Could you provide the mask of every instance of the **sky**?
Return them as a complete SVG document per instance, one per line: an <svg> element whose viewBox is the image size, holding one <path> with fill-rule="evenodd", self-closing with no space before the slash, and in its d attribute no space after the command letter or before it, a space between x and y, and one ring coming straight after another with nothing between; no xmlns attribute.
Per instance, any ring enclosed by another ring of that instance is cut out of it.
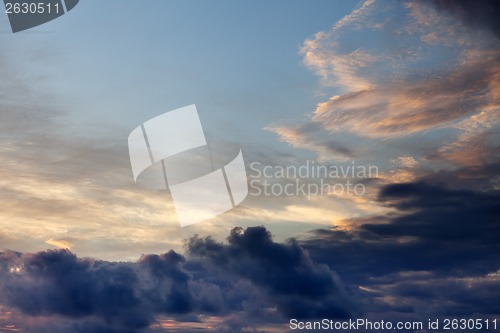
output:
<svg viewBox="0 0 500 333"><path fill-rule="evenodd" d="M448 0L378 1L168 1L150 0L146 2L85 0L60 18L22 32L12 34L7 15L0 15L0 332L77 332L81 333L196 332L290 332L289 320L369 318L373 320L416 321L449 317L500 318L500 135L500 27L496 21L500 8L497 1ZM183 228L178 223L173 202L166 191L143 188L134 183L127 144L128 134L147 120L169 111L195 103L206 138L239 145L245 161L249 194L237 207L216 217Z"/></svg>

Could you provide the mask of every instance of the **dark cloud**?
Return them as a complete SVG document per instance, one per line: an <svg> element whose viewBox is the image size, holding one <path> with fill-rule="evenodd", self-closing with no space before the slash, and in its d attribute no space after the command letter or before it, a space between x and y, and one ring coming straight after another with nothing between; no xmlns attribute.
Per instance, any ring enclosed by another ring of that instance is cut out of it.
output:
<svg viewBox="0 0 500 333"><path fill-rule="evenodd" d="M382 284L381 289L385 295L397 295L398 298L403 299L413 307L422 309L427 308L428 313L432 313L435 316L442 315L463 317L472 315L473 313L488 314L496 314L500 312L500 283L499 278L500 274L496 273L492 273L485 276L472 278L458 278L450 276L446 277L436 277L432 274L420 274L409 275L405 277L401 275L386 277Z"/></svg>
<svg viewBox="0 0 500 333"><path fill-rule="evenodd" d="M230 317L230 318L217 325L216 329L218 333L247 333L251 332L268 333L262 330L257 330L253 324L247 320L242 319L238 317Z"/></svg>
<svg viewBox="0 0 500 333"><path fill-rule="evenodd" d="M42 252L32 255L21 255L12 261L12 256L2 256L3 265L9 265L9 274L3 272L1 290L2 301L26 314L34 316L58 314L64 316L76 318L97 314L110 323L110 327L121 327L142 328L149 324L150 318L141 309L142 304L136 293L138 278L130 264L116 263L94 262L90 260L79 259L67 250ZM21 270L12 272L13 268Z"/></svg>
<svg viewBox="0 0 500 333"><path fill-rule="evenodd" d="M417 182L413 183L387 185L379 192L379 199L382 204L395 209L394 213L383 216L360 218L353 220L359 227L350 232L335 230L321 230L314 232L313 238L301 244L307 248L319 262L336 263L335 269L340 275L358 273L363 280L366 272L373 275L384 275L395 271L410 270L427 270L468 274L484 274L500 268L500 259L497 255L500 251L500 194L496 189L484 192L461 189L453 189L435 183ZM367 256L369 261L363 260Z"/></svg>
<svg viewBox="0 0 500 333"><path fill-rule="evenodd" d="M452 169L443 169L430 174L422 173L420 180L427 183L433 183L437 180L439 180L440 185L452 189L468 189L475 192L484 193L500 188L500 159L497 157L492 163L485 163L479 166L468 166ZM497 151L490 151L490 155L498 155Z"/></svg>
<svg viewBox="0 0 500 333"><path fill-rule="evenodd" d="M226 276L248 279L256 285L265 289L272 300L286 316L304 318L326 316L334 318L344 318L348 317L353 308L349 301L346 293L336 274L325 265L317 264L310 259L308 253L301 248L295 240L289 240L287 244L282 244L274 242L269 232L263 227L250 227L244 231L240 228L233 229L229 237L227 245L215 242L211 237L203 239L194 237L188 242L188 250L190 255L199 259L201 265L207 266L209 271L214 271Z"/></svg>
<svg viewBox="0 0 500 333"><path fill-rule="evenodd" d="M136 263L109 262L78 258L67 250L41 252L36 254L18 254L11 252L3 253L0 257L1 266L0 301L30 316L46 316L57 315L68 318L95 318L100 320L77 322L78 332L133 332L147 327L154 321L155 314L179 314L191 312L194 306L188 284L190 276L180 268L184 258L173 251L160 255L145 255Z"/></svg>
<svg viewBox="0 0 500 333"><path fill-rule="evenodd" d="M451 14L458 18L465 24L474 28L484 29L490 31L500 38L500 20L498 19L500 16L500 1L496 0L485 0L481 1L467 0L426 0L438 9Z"/></svg>
<svg viewBox="0 0 500 333"><path fill-rule="evenodd" d="M24 254L13 252L0 253L0 303L31 318L58 318L56 332L111 332L122 333L147 331L160 315L180 321L197 321L200 314L223 316L233 313L244 313L243 317L272 321L288 317L320 317L345 318L350 316L354 307L336 274L326 265L314 263L306 252L294 239L285 244L274 242L268 231L261 226L245 229L237 228L231 231L227 244L217 243L210 238L203 239L195 237L188 241L189 257L185 257L172 250L162 255L143 255L138 262L110 262L78 257L67 250L47 251L34 254ZM224 327L229 330L230 320Z"/></svg>
<svg viewBox="0 0 500 333"><path fill-rule="evenodd" d="M491 193L478 192L467 190L450 189L426 183L389 184L380 191L380 200L387 205L395 208L400 211L412 213L394 218L389 224L365 224L362 229L384 236L408 236L422 238L427 240L480 242L482 244L494 244L500 242L500 204L500 194L495 191Z"/></svg>
<svg viewBox="0 0 500 333"><path fill-rule="evenodd" d="M353 230L317 230L311 233L311 237L299 243L308 250L315 261L328 263L334 266L341 279L362 286L367 290L365 311L383 312L388 311L441 314L446 315L470 315L474 313L499 313L498 293L487 291L500 290L500 282L497 271L500 267L500 193L490 186L487 190L478 191L460 188L452 188L438 181L440 173L426 177L426 181L401 184L391 184L382 188L379 194L379 202L395 210L390 214L356 219L352 222L359 226ZM381 296L399 300L391 303L379 302Z"/></svg>

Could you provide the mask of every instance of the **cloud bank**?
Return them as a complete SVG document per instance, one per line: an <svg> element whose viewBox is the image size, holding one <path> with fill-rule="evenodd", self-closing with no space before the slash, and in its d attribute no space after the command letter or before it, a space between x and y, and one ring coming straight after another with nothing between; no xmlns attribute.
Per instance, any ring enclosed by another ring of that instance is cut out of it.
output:
<svg viewBox="0 0 500 333"><path fill-rule="evenodd" d="M255 321L257 317L272 322L281 317L315 318L321 316L336 318L348 318L356 310L338 276L326 265L315 263L298 243L292 240L284 244L274 242L269 232L264 227L252 227L245 230L238 228L232 230L227 244L215 242L212 238L192 237L187 244L188 258L172 250L161 255L144 255L136 262L110 262L78 257L67 250L53 250L30 254L7 252L0 254L0 303L25 317L33 319L35 325L49 325L53 322L52 329L57 332L138 332L150 329L159 322L157 318L163 316L180 321L200 321L203 316L214 315L223 317L236 313ZM26 330L35 329L10 317L16 327ZM64 322L68 323L66 327L56 327Z"/></svg>

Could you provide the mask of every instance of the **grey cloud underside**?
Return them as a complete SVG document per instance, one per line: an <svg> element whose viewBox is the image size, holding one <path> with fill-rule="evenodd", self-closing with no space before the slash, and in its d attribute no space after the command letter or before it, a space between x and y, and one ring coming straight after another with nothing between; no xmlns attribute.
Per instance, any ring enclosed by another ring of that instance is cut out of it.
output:
<svg viewBox="0 0 500 333"><path fill-rule="evenodd" d="M325 265L317 264L310 260L306 252L294 241L286 244L275 243L264 227L253 227L246 230L234 229L228 239L230 244L215 243L211 238L194 238L189 241L188 249L189 259L173 251L160 255L145 255L137 262L110 262L79 258L67 250L50 251L28 254L5 252L0 255L0 303L17 310L28 317L47 316L57 316L72 321L67 331L86 332L138 332L148 328L159 314L180 319L193 314L202 314L223 316L235 312L243 312L261 318L271 318L266 309L277 307L279 315L305 317L328 316L334 318L348 318L354 309L337 275ZM17 267L22 269L17 272L11 270Z"/></svg>
<svg viewBox="0 0 500 333"><path fill-rule="evenodd" d="M264 227L252 227L244 231L240 228L233 229L228 239L229 245L218 244L209 238L204 239L192 238L188 244L188 249L194 263L199 263L205 272L214 272L213 278L220 276L228 276L234 279L242 278L247 279L265 290L266 294L274 300L281 313L287 317L302 318L314 318L324 316L335 318L347 318L355 309L337 275L325 265L314 263L303 249L294 239L285 244L273 243L269 233Z"/></svg>
<svg viewBox="0 0 500 333"><path fill-rule="evenodd" d="M500 192L489 186L486 191L482 185L478 190L459 188L453 188L438 179L442 176L438 173L435 177L428 176L415 183L391 184L383 187L379 193L380 204L394 208L396 212L389 215L378 215L351 220L360 226L352 232L334 230L317 230L313 238L300 243L312 253L312 257L320 262L335 263L336 271L342 276L343 267L350 273L355 272L362 281L367 274L374 275L388 274L396 270L424 270L439 271L446 274L468 273L483 274L500 269L500 209ZM370 257L371 261L363 261L362 257ZM404 238L407 242L398 242ZM347 265L350 261L356 264Z"/></svg>

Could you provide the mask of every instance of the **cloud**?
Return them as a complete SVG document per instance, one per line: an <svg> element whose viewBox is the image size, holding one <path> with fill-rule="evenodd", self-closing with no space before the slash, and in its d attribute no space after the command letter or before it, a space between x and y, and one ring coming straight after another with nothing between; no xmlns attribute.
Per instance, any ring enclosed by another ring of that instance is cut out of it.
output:
<svg viewBox="0 0 500 333"><path fill-rule="evenodd" d="M198 256L202 258L202 262L230 276L248 279L268 292L285 316L304 318L312 317L327 316L334 318L348 318L352 306L336 274L325 266L316 264L311 261L308 255L294 240L290 240L288 244L280 244L273 241L268 231L262 227L250 227L244 231L239 228L233 229L228 239L229 244L225 245L214 242L211 238L200 239L192 238L188 244L188 250L191 256Z"/></svg>
<svg viewBox="0 0 500 333"><path fill-rule="evenodd" d="M282 323L288 318L345 318L362 314L375 317L383 313L396 317L411 313L412 318L426 318L430 312L436 315L468 315L475 313L487 315L498 312L498 294L490 291L498 289L500 231L496 222L500 217L497 205L500 196L492 186L481 191L460 189L438 184L440 173L412 183L385 185L380 192L377 201L393 211L352 220L350 230L318 229L300 239L277 243L265 227L234 228L225 242L218 242L209 237L193 237L186 242L186 256L173 251L158 255L144 255L136 262L111 262L77 257L67 250L48 251L32 254L5 252L0 255L0 302L23 318L51 319L37 327L53 328L55 332L154 332L157 328L171 325L188 328L199 322L209 321L216 331L250 330ZM417 168L415 161L407 156L399 162ZM25 320L15 321L17 327L28 327Z"/></svg>
<svg viewBox="0 0 500 333"><path fill-rule="evenodd" d="M377 313L396 315L411 313L414 319L432 316L468 316L473 313L494 314L500 310L497 300L500 283L497 272L500 267L500 260L497 255L500 251L500 211L498 205L500 198L498 191L491 184L487 187L482 186L476 190L460 188L469 183L458 180L464 170L458 170L440 182L442 174L427 175L416 182L400 184L388 184L379 191L379 202L392 210L384 214L351 219L347 223L355 226L347 231L336 228L314 230L306 237L299 239L299 244L307 250L315 261L329 264L339 275L342 280L358 286L363 295L361 303L364 311L378 318Z"/></svg>
<svg viewBox="0 0 500 333"><path fill-rule="evenodd" d="M190 236L188 231L179 229L174 207L165 192L145 190L135 186L131 172L126 139L129 130L125 128L116 128L116 124L99 123L90 125L84 121L98 122L90 116L84 119L74 114L76 110L69 96L61 96L40 87L47 87L40 77L32 78L18 62L8 61L1 49L0 54L0 165L0 200L4 208L0 212L0 228L6 240L0 243L0 248L31 252L41 251L49 246L68 248L79 254L111 260L135 258L137 253L161 252L166 245L178 250L182 248L182 239ZM43 67L48 63L39 64L40 58L29 60ZM209 233L214 230L207 225L203 232ZM55 54L53 61L61 55Z"/></svg>
<svg viewBox="0 0 500 333"><path fill-rule="evenodd" d="M66 249L71 249L71 248L73 245L71 241L72 240L64 239L49 239L45 241L47 244L55 246L59 248Z"/></svg>
<svg viewBox="0 0 500 333"><path fill-rule="evenodd" d="M498 130L500 123L500 117L497 109L492 107L476 115L470 117L453 126L461 130L456 140L439 148L436 152L429 156L430 159L439 159L449 161L454 165L474 167L479 167L486 164L493 163L499 159Z"/></svg>
<svg viewBox="0 0 500 333"><path fill-rule="evenodd" d="M373 138L406 135L431 129L450 125L466 116L473 115L490 105L491 101L489 86L496 76L498 69L498 59L464 66L454 72L446 74L444 78L436 80L422 80L414 82L406 82L404 87L392 86L386 86L335 97L326 102L319 104L311 119L330 131L337 132L353 132L364 137Z"/></svg>
<svg viewBox="0 0 500 333"><path fill-rule="evenodd" d="M471 0L427 0L425 1L433 5L438 9L451 14L455 16L465 24L471 27L490 31L498 37L496 38L500 38L500 25L498 18L500 15L500 4L494 0L490 0L479 2Z"/></svg>
<svg viewBox="0 0 500 333"><path fill-rule="evenodd" d="M312 239L300 242L311 254L314 259L320 262L335 263L335 269L343 279L347 278L362 281L369 277L386 275L399 271L429 271L444 274L486 274L500 268L500 261L496 255L500 250L500 230L497 222L500 217L500 211L497 203L500 197L496 190L480 191L450 188L445 185L438 185L437 181L428 177L427 181L433 180L432 183L420 182L387 185L379 192L379 201L384 205L394 210L385 214L352 219L350 224L358 226L348 231L335 229L318 231L313 234Z"/></svg>
<svg viewBox="0 0 500 333"><path fill-rule="evenodd" d="M321 126L317 123L310 123L305 125L294 128L281 126L274 127L272 126L267 127L266 129L277 134L282 142L286 142L292 147L300 149L306 149L317 153L320 161L328 161L334 156L340 159L344 159L352 157L353 152L342 143L322 138L321 136L315 137L314 133L321 133Z"/></svg>
<svg viewBox="0 0 500 333"><path fill-rule="evenodd" d="M397 297L400 303L412 304L412 307L422 314L431 314L435 317L442 316L469 316L474 312L483 314L485 316L494 315L500 311L500 306L496 300L500 297L499 287L500 285L499 274L494 272L480 276L454 277L437 277L432 274L414 274L408 272L398 274L380 279L379 291L385 295L393 295Z"/></svg>
<svg viewBox="0 0 500 333"><path fill-rule="evenodd" d="M443 241L451 240L458 243L462 241L472 244L491 245L500 242L500 227L496 221L500 214L497 203L500 198L498 193L484 193L461 189L449 189L425 183L408 183L406 184L395 184L384 187L380 193L380 198L385 204L402 212L412 212L402 216L393 218L390 224L364 224L362 229L376 234L380 236L404 236Z"/></svg>
<svg viewBox="0 0 500 333"><path fill-rule="evenodd" d="M426 146L415 139L413 149L419 152L414 157L434 163L446 162L450 165L480 165L492 160L486 157L494 145L499 122L497 116L500 105L498 85L500 50L496 39L482 30L472 29L457 18L458 7L470 8L471 15L483 15L492 4L476 4L477 10L472 10L472 3L458 1L455 9L441 10L437 7L455 7L448 1L391 1L387 2L365 1L359 7L335 24L331 30L319 32L305 41L301 50L305 65L319 76L325 90L335 90L333 96L318 104L305 123L287 126L274 125L267 128L293 147L314 151L322 161L350 158L376 159L380 153L392 160L391 151L396 154L407 138L419 138L425 135L436 137L440 140Z"/></svg>
<svg viewBox="0 0 500 333"><path fill-rule="evenodd" d="M362 67L366 67L376 62L377 58L372 54L360 48L352 49L343 51L339 50L339 41L335 38L330 39L330 36L340 34L346 29L352 28L357 29L364 25L369 18L374 6L375 0L364 1L361 6L340 20L335 24L330 32L319 32L312 38L305 41L301 51L304 57L304 64L314 70L322 79L324 84L328 85L333 83L331 79L335 79L335 85L339 85L349 90L361 90L366 89L372 86L371 80L359 74L357 68Z"/></svg>
<svg viewBox="0 0 500 333"><path fill-rule="evenodd" d="M227 244L216 242L212 239L195 237L188 241L187 246L189 257L185 257L172 250L160 255L144 255L136 262L111 262L86 258L79 258L68 250L51 250L32 254L7 251L0 254L0 303L27 318L50 318L61 332L136 332L153 329L158 317L165 316L177 322L203 320L204 315L226 316L234 315L238 318L255 318L272 323L288 316L309 318L321 316L336 318L345 318L350 316L355 307L344 287L335 273L325 265L315 263L309 258L308 253L293 240L283 244L273 241L268 231L262 227L253 227L245 230L238 228L232 230Z"/></svg>
<svg viewBox="0 0 500 333"><path fill-rule="evenodd" d="M173 251L160 255L145 255L137 263L108 262L89 259L80 259L67 250L55 250L29 254L22 254L11 252L2 253L0 257L1 276L0 291L0 301L10 307L18 310L26 316L56 316L75 320L74 324L79 327L78 332L89 332L100 331L96 326L102 327L102 331L119 332L135 332L146 328L153 322L155 314L181 314L191 312L194 305L188 285L190 277L180 266L186 259Z"/></svg>

